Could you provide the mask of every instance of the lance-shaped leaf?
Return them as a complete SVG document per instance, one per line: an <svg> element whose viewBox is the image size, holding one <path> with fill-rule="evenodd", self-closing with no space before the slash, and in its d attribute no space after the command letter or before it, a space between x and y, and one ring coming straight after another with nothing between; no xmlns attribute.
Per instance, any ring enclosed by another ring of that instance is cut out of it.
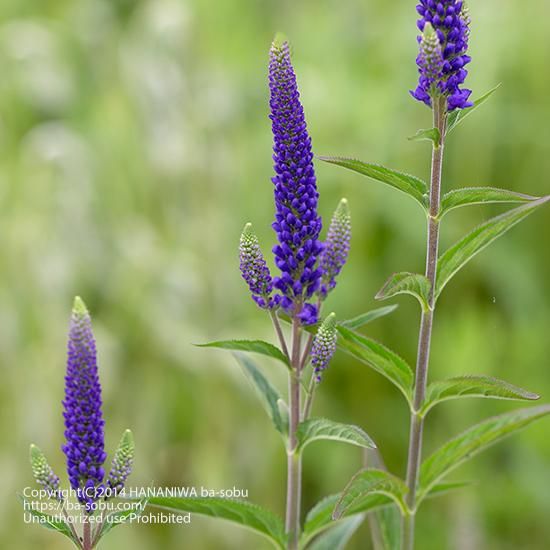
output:
<svg viewBox="0 0 550 550"><path fill-rule="evenodd" d="M222 341L216 341L203 344L198 344L197 347L209 347L233 351L252 352L276 359L282 362L285 366L290 367L289 360L281 350L272 344L261 340L226 340Z"/></svg>
<svg viewBox="0 0 550 550"><path fill-rule="evenodd" d="M416 134L408 138L409 141L431 141L436 148L440 146L441 142L441 135L439 129L434 127L429 129L422 129L418 130Z"/></svg>
<svg viewBox="0 0 550 550"><path fill-rule="evenodd" d="M379 308L369 311L351 319L339 322L338 325L351 330L357 330L367 324L377 319L387 315L391 313L397 309L398 305L394 304L394 305L387 306Z"/></svg>
<svg viewBox="0 0 550 550"><path fill-rule="evenodd" d="M254 388L264 408L271 419L276 429L284 436L288 433L288 417L286 414L287 409L282 398L278 392L264 376L252 360L243 353L235 352L234 355Z"/></svg>
<svg viewBox="0 0 550 550"><path fill-rule="evenodd" d="M471 114L491 97L494 92L500 87L500 82L499 84L482 96L473 102L473 106L465 109L457 109L451 112L448 116L446 133L449 133L459 124L467 117Z"/></svg>
<svg viewBox="0 0 550 550"><path fill-rule="evenodd" d="M502 380L487 376L468 375L455 377L445 380L432 382L427 388L424 402L420 410L420 415L425 416L429 410L437 404L443 401L468 397L488 398L510 400L538 400L540 396Z"/></svg>
<svg viewBox="0 0 550 550"><path fill-rule="evenodd" d="M393 274L386 282L380 291L376 294L375 299L382 300L390 298L400 294L408 294L414 296L419 302L424 312L429 311L429 300L431 287L431 283L425 275L405 272Z"/></svg>
<svg viewBox="0 0 550 550"><path fill-rule="evenodd" d="M366 364L390 380L393 384L397 386L406 398L411 405L411 399L414 376L413 372L407 363L395 353L379 343L362 335L356 333L344 327L340 326L338 330L341 336L338 341L338 346L349 354Z"/></svg>
<svg viewBox="0 0 550 550"><path fill-rule="evenodd" d="M341 423L322 418L314 418L303 421L299 425L297 431L298 449L301 451L309 444L317 440L329 440L338 441L365 448L376 448L375 444L369 436L358 426Z"/></svg>
<svg viewBox="0 0 550 550"><path fill-rule="evenodd" d="M147 505L177 512L187 512L227 520L253 531L269 539L277 548L285 549L286 537L281 519L267 510L249 502L234 499L216 498L202 498L162 497L150 497Z"/></svg>
<svg viewBox="0 0 550 550"><path fill-rule="evenodd" d="M370 505L370 499L372 495L380 494L389 498L397 505L403 514L407 513L407 506L405 501L405 497L408 491L406 484L400 479L386 471L378 469L368 468L357 473L350 481L341 495L333 511L333 518L338 519L351 509L358 509L362 508L361 504L365 499Z"/></svg>
<svg viewBox="0 0 550 550"><path fill-rule="evenodd" d="M525 427L536 420L550 414L550 404L514 411L490 418L470 428L465 432L449 441L437 450L423 462L420 471L418 494L418 502L423 499L437 482L465 461L499 441Z"/></svg>
<svg viewBox="0 0 550 550"><path fill-rule="evenodd" d="M22 494L17 494L23 505L24 513L33 516L33 523L37 523L47 529L58 532L67 537L79 548L81 548L80 542L74 537L70 527L67 522L57 516L52 516L41 512L33 508L33 503L28 501Z"/></svg>
<svg viewBox="0 0 550 550"><path fill-rule="evenodd" d="M450 191L443 196L441 202L439 216L440 219L448 212L453 209L466 206L495 203L527 203L538 200L540 198L503 189L488 187L474 187L470 188L462 188Z"/></svg>
<svg viewBox="0 0 550 550"><path fill-rule="evenodd" d="M436 298L449 281L462 267L478 253L542 205L550 199L550 195L523 205L491 219L480 225L444 253L439 260L436 285Z"/></svg>
<svg viewBox="0 0 550 550"><path fill-rule="evenodd" d="M343 550L350 539L361 524L364 519L362 515L356 515L335 523L335 526L326 530L318 536L307 546L307 550Z"/></svg>
<svg viewBox="0 0 550 550"><path fill-rule="evenodd" d="M428 203L428 188L426 183L421 179L411 175L384 167L380 165L370 163L366 163L355 159L336 157L318 157L323 161L350 169L361 174L388 185L412 197L426 210Z"/></svg>

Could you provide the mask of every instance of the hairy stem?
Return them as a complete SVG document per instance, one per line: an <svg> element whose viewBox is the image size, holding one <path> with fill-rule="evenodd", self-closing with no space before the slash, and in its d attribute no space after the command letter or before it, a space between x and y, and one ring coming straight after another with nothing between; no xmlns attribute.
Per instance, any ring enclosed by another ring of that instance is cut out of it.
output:
<svg viewBox="0 0 550 550"><path fill-rule="evenodd" d="M441 138L439 144L434 144L432 153L430 196L428 222L428 230L425 274L431 284L431 288L428 302L429 308L422 313L419 336L414 393L413 408L410 424L410 433L406 480L408 488L407 502L410 513L404 516L402 533L403 541L403 550L413 550L414 546L415 519L416 509L416 493L422 450L424 420L418 413L424 400L427 382L432 329L435 304L434 300L437 269L439 234L439 221L438 217L440 206L441 178L444 147L446 116L446 99L442 97L433 101L434 105L433 111L434 125L439 131Z"/></svg>
<svg viewBox="0 0 550 550"><path fill-rule="evenodd" d="M301 456L297 449L297 429L300 421L301 363L301 330L300 321L296 312L293 317L292 328L292 341L291 372L289 376L289 440L287 452L287 492L286 515L286 532L288 536L288 550L297 550L300 531L301 481Z"/></svg>

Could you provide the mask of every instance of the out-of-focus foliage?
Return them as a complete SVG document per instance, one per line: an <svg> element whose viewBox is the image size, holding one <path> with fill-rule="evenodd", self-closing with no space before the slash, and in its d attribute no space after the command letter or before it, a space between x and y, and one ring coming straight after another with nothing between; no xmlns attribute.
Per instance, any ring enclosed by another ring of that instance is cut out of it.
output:
<svg viewBox="0 0 550 550"><path fill-rule="evenodd" d="M69 542L35 526L25 526L16 492L33 481L26 459L29 442L39 445L58 474L63 474L61 406L67 326L73 295L82 295L94 315L107 422L107 445L112 452L123 429L132 427L137 445L133 485L188 485L247 488L250 499L279 512L284 507L285 457L279 441L237 366L223 351L194 349L191 343L232 337L274 340L269 320L252 302L238 272L237 247L242 224L252 221L266 251L273 244L270 134L266 80L268 48L275 31L283 29L292 41L298 78L316 154L354 156L427 178L429 145L405 139L429 124L430 113L407 95L416 82L415 3L380 0L223 0L92 0L33 2L5 0L0 8L0 366L2 370L0 426L0 546L4 548L69 548ZM527 19L523 2L471 1L472 28L470 85L478 96L502 81L493 98L449 136L444 187L490 185L536 195L550 194L550 132L548 4L543 0L531 2ZM550 211L543 209L474 260L449 286L438 305L431 378L476 373L500 377L550 398L550 254ZM548 543L550 438L547 420L462 467L456 479L479 479L474 486L426 504L419 520L419 549L542 550ZM343 320L375 306L372 298L393 271L422 272L425 240L423 215L410 200L352 173L317 162L323 216L327 222L341 195L349 198L354 228L350 258L326 307ZM390 383L340 352L325 375L314 413L361 426L377 441L392 472L403 474L408 427L406 406ZM104 549L219 548L262 548L263 541L228 524L196 517L190 526L128 526L115 530L103 543ZM342 488L361 463L361 450L326 442L305 455L305 507ZM479 419L514 408L515 403L472 401L442 404L428 419L426 453ZM400 309L365 329L413 363L419 318L417 304L399 297ZM502 207L482 206L449 213L442 237L444 248ZM368 532L366 523L350 541L350 548L365 549ZM264 359L276 382L283 381L284 370Z"/></svg>

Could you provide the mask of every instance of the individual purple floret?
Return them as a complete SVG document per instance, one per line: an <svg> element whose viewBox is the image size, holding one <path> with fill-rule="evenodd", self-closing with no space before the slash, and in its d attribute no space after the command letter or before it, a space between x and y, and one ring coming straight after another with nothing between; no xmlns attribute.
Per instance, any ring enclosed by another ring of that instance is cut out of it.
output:
<svg viewBox="0 0 550 550"><path fill-rule="evenodd" d="M281 293L281 306L291 315L297 314L305 325L317 321L317 306L306 303L319 288L322 272L317 263L322 246L318 239L321 230L322 222L317 212L318 193L312 158L311 140L307 131L303 108L300 102L295 75L291 62L288 42L275 40L270 53L269 78L272 128L274 139L274 167L276 174L273 178L276 213L273 225L279 242L273 250L277 267L281 270L281 276L274 279L274 285Z"/></svg>
<svg viewBox="0 0 550 550"><path fill-rule="evenodd" d="M420 52L417 58L417 63L420 75L418 87L411 93L415 99L424 102L427 106L432 106L432 98L440 94L447 98L447 110L468 108L473 104L468 100L472 90L460 88L468 74L464 67L472 60L467 53L468 45L470 20L467 7L462 0L421 0L417 7L420 18L417 23L422 35L418 37ZM436 37L439 44L439 49L435 42Z"/></svg>
<svg viewBox="0 0 550 550"><path fill-rule="evenodd" d="M132 466L134 458L134 451L135 449L133 435L130 430L126 430L123 435L114 456L107 483L108 488L118 494L124 487L126 481L132 470Z"/></svg>
<svg viewBox="0 0 550 550"><path fill-rule="evenodd" d="M242 276L248 285L254 300L261 308L270 308L276 305L276 301L271 296L273 288L273 283L271 275L259 245L257 236L253 233L251 224L247 223L244 228L240 240L239 252L240 262L240 268Z"/></svg>
<svg viewBox="0 0 550 550"><path fill-rule="evenodd" d="M316 377L317 382L321 381L322 372L326 369L336 350L337 334L335 314L331 312L319 327L313 342L311 353L311 361Z"/></svg>
<svg viewBox="0 0 550 550"><path fill-rule="evenodd" d="M330 291L336 286L336 278L345 264L349 253L351 236L351 218L348 203L346 199L342 199L334 213L330 224L323 250L320 257L320 266L323 272L320 293L321 297L325 298Z"/></svg>
<svg viewBox="0 0 550 550"><path fill-rule="evenodd" d="M65 431L66 443L62 450L66 454L68 474L72 488L76 491L79 501L86 506L86 511L90 513L97 498L96 489L101 486L104 476L103 464L106 457L104 450L104 421L102 417L101 387L99 382L95 341L93 336L90 316L82 300L78 296L75 300L71 319L68 346L68 354L64 407Z"/></svg>

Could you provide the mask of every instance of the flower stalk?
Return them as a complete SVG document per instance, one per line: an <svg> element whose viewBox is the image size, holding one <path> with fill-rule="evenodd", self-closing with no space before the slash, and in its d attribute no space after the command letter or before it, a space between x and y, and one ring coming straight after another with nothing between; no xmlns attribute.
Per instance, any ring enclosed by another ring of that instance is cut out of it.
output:
<svg viewBox="0 0 550 550"><path fill-rule="evenodd" d="M416 508L416 493L422 450L424 419L420 414L420 410L425 397L428 375L429 361L435 304L435 289L437 270L439 235L439 216L442 168L447 114L447 100L441 95L433 100L433 115L434 127L438 129L440 136L439 144L434 142L432 152L428 221L426 263L425 274L431 285L428 300L428 309L422 313L419 336L414 392L413 407L410 424L410 433L406 481L408 489L407 502L409 513L404 516L402 533L403 541L403 550L412 550L414 546L415 518Z"/></svg>
<svg viewBox="0 0 550 550"><path fill-rule="evenodd" d="M301 455L297 449L297 430L300 422L301 404L301 322L296 312L292 324L292 343L291 372L289 376L289 436L287 454L287 495L285 527L288 537L288 550L297 550L300 530L300 519L302 462Z"/></svg>

